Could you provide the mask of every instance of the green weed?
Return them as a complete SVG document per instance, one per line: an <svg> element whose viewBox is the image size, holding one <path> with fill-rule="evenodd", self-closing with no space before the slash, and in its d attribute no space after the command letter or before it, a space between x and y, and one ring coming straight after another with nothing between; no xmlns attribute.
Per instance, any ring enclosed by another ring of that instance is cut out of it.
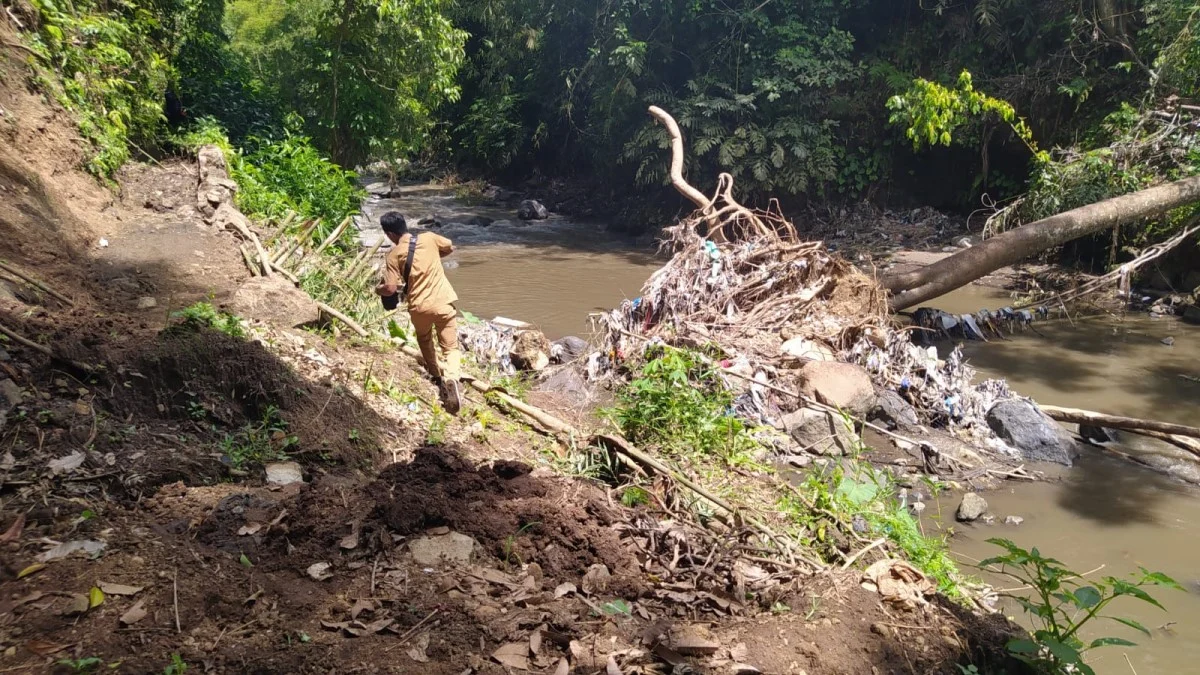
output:
<svg viewBox="0 0 1200 675"><path fill-rule="evenodd" d="M1042 555L1037 548L1026 550L1005 539L990 539L989 542L1004 549L1003 554L980 562L980 569L995 569L1030 589L1030 596L1009 595L1033 622L1034 631L1030 639L1017 639L1008 643L1008 650L1016 658L1042 672L1053 674L1066 673L1094 674L1093 669L1084 662L1084 654L1093 649L1106 646L1137 646L1131 641L1113 637L1098 638L1086 643L1079 638L1080 629L1098 619L1106 619L1134 629L1148 637L1151 631L1135 620L1102 614L1109 605L1119 598L1127 597L1164 609L1161 603L1147 593L1145 588L1160 587L1182 590L1178 583L1166 575L1142 569L1131 581L1109 576L1098 582L1088 582L1080 575L1068 569L1059 561Z"/></svg>
<svg viewBox="0 0 1200 675"><path fill-rule="evenodd" d="M217 309L211 304L207 302L198 302L188 307L172 313L171 317L180 321L180 325L193 329L211 329L236 338L243 338L246 334L239 317Z"/></svg>
<svg viewBox="0 0 1200 675"><path fill-rule="evenodd" d="M517 566L523 563L516 551L516 544L517 540L521 535L535 527L539 526L540 522L532 522L524 525L516 532L508 536L502 544L503 564L506 571L514 561Z"/></svg>
<svg viewBox="0 0 1200 675"><path fill-rule="evenodd" d="M666 348L653 355L639 370L637 376L618 393L618 406L605 412L606 416L615 421L627 437L636 444L654 446L674 455L715 455L732 464L745 463L759 447L745 423L735 416L732 409L733 397L719 380L715 371L696 354L688 351Z"/></svg>
<svg viewBox="0 0 1200 675"><path fill-rule="evenodd" d="M163 675L184 675L187 671L189 667L178 653L173 653L171 656L171 663L164 668Z"/></svg>
<svg viewBox="0 0 1200 675"><path fill-rule="evenodd" d="M93 672L103 664L102 658L94 657L87 657L78 659L60 659L57 663L58 665L68 669L75 673L89 673Z"/></svg>
<svg viewBox="0 0 1200 675"><path fill-rule="evenodd" d="M256 466L287 457L287 451L298 443L298 437L288 434L288 424L280 415L279 408L269 405L258 422L246 425L235 433L226 435L221 442L221 449L233 468L240 469L250 466Z"/></svg>

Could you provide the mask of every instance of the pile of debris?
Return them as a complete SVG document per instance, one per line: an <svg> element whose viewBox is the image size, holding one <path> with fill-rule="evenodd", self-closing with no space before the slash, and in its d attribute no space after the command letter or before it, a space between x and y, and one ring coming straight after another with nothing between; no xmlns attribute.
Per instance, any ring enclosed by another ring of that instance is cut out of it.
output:
<svg viewBox="0 0 1200 675"><path fill-rule="evenodd" d="M739 394L734 410L740 417L791 432L799 410L816 408L827 414L847 413L863 422L885 397L911 407L918 423L959 432L972 442L1008 451L987 424L986 413L997 400L1012 396L1003 382L972 383L975 375L958 350L941 360L935 348L917 345L909 338L913 329L899 327L888 312L885 294L878 284L820 243L800 241L793 226L779 212L733 212L715 231L711 215L701 213L665 231L664 246L675 255L645 283L642 295L596 318L606 337L604 353L593 355L588 373L594 377L612 377L628 369L626 365L660 344L684 348L718 347L723 357L713 360L728 387ZM869 377L866 396L824 391L814 371L828 371L827 381L846 383L858 368ZM737 236L725 237L731 226L737 226ZM831 365L817 369L810 362L825 362ZM718 236L706 237L699 232L716 232Z"/></svg>

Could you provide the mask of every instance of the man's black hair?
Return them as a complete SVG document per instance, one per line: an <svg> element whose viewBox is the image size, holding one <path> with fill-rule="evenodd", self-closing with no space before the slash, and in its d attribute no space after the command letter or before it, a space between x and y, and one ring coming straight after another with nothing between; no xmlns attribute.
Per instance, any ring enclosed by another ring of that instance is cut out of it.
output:
<svg viewBox="0 0 1200 675"><path fill-rule="evenodd" d="M405 219L399 212L391 211L382 215L380 219L380 224L384 232L403 236L407 231L407 224Z"/></svg>

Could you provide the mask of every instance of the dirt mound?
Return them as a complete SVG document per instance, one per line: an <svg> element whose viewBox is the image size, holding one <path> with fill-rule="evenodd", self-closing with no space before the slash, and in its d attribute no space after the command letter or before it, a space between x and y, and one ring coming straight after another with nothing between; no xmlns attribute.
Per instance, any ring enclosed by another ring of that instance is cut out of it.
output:
<svg viewBox="0 0 1200 675"><path fill-rule="evenodd" d="M498 462L490 466L476 467L459 455L436 448L420 449L411 463L396 465L382 472L374 490L380 502L378 513L391 529L402 535L418 534L429 528L444 526L475 537L491 555L510 563L538 563L549 576L565 579L579 579L593 564L605 564L618 582L636 596L642 590L637 561L612 527L621 520L596 487L533 474L529 466L515 462Z"/></svg>

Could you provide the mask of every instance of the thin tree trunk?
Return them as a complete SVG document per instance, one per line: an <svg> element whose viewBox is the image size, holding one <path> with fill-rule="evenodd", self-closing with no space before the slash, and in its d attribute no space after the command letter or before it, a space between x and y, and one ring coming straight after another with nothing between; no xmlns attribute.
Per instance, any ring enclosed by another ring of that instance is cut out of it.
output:
<svg viewBox="0 0 1200 675"><path fill-rule="evenodd" d="M881 280L883 285L894 294L890 302L892 310L905 309L940 296L1006 266L1072 240L1129 222L1157 215L1176 208L1200 201L1200 175L1110 199L1075 209L1016 228L962 251L920 270L886 276Z"/></svg>

